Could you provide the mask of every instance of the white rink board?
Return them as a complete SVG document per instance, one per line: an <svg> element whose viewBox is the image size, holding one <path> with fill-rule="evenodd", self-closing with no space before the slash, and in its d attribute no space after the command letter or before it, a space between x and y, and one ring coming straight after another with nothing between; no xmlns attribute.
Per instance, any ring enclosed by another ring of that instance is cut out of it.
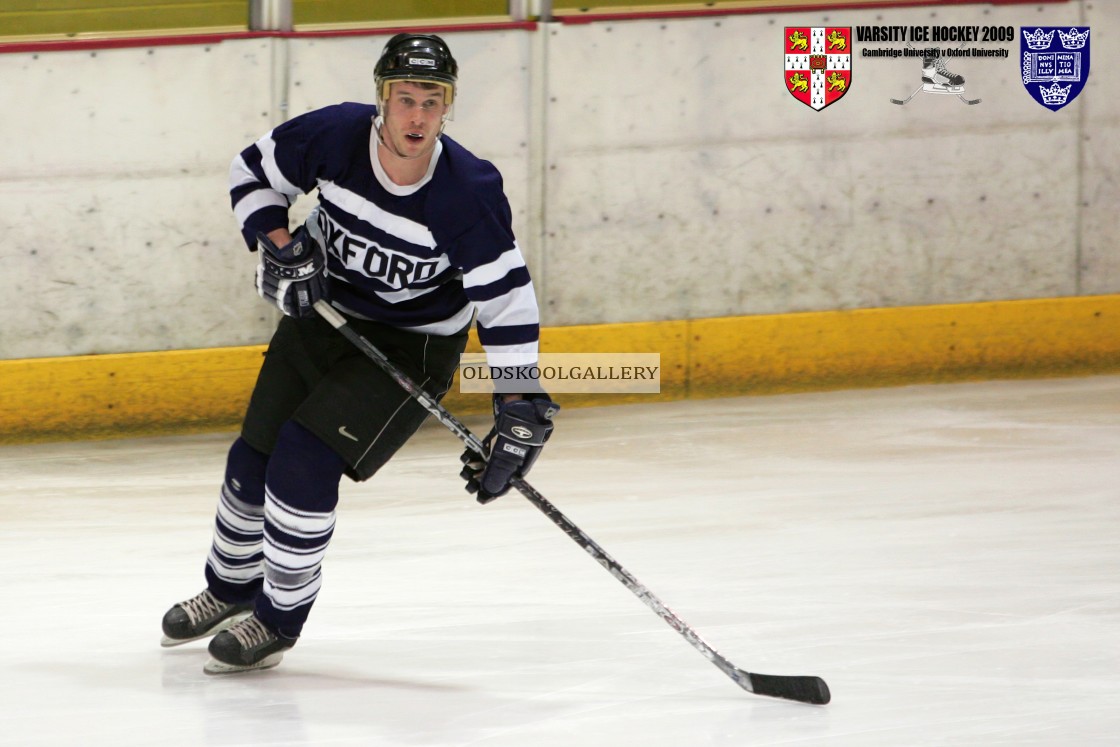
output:
<svg viewBox="0 0 1120 747"><path fill-rule="evenodd" d="M1115 244L1115 206L1120 203L1120 132L1107 72L1108 39L1120 34L1120 4L1077 2L1032 6L967 6L636 21L445 34L462 65L462 98L447 132L501 169L547 326L961 302L1120 292L1120 253ZM266 341L275 319L251 291L252 256L245 253L228 205L226 175L231 157L281 119L278 103L287 97L290 115L340 100L372 100L371 68L386 35L368 37L260 39L205 45L30 54L0 54L4 95L31 106L7 106L0 127L0 226L14 294L21 299L0 329L0 359L248 344ZM952 97L918 96L904 108L889 104L921 82L916 61L856 58L852 89L838 104L816 113L792 99L780 82L778 44L783 25L878 24L885 19L898 24L1065 25L1086 22L1093 28L1095 66L1080 99L1056 114L1038 105L1021 89L1013 45L1011 59L951 61L981 105L967 107ZM174 325L149 323L153 316L173 318ZM543 62L536 91L534 59Z"/></svg>
<svg viewBox="0 0 1120 747"><path fill-rule="evenodd" d="M1080 121L1072 111L1058 117L1028 97L1015 77L1017 45L1008 59L949 61L969 79L969 94L983 98L982 105L966 106L953 97L920 96L904 108L890 104L889 96L904 97L920 83L921 61L858 57L858 44L852 86L840 102L818 113L795 101L778 81L782 26L826 24L819 12L559 26L547 34L549 60L580 60L585 76L572 76L560 65L549 66L550 122L581 122L581 127L550 126L547 143L549 220L545 257L546 276L579 280L547 285L551 322L561 324L689 318L1075 295L1083 292L1078 266L1079 222L1086 213L1109 214L1108 204L1094 202L1079 211L1079 189L1087 176L1079 161ZM1028 14L1022 5L982 10L908 9L830 12L826 23L851 26L876 24L925 25L955 21L1014 26ZM1077 3L1030 7L1029 19L1041 24L1077 23ZM1099 293L1120 290L1120 273L1098 261L1093 286ZM1115 106L1099 88L1082 93L1081 105ZM1109 22L1120 28L1120 10L1113 9ZM1103 132L1115 132L1115 119L1100 124ZM1116 159L1116 146L1096 145Z"/></svg>
<svg viewBox="0 0 1120 747"><path fill-rule="evenodd" d="M1116 86L1111 74L1111 63L1116 59L1117 37L1120 32L1120 4L1083 2L1084 20L1096 32L1099 52L1093 51L1097 66L1081 96L1092 97L1086 99L1082 162L1084 170L1081 209L1081 238L1082 292L1088 294L1116 293L1120 285L1120 241L1117 237L1115 206L1120 205L1120 179L1115 178L1120 171L1120 135L1117 131L1120 120L1120 96L1116 96Z"/></svg>
<svg viewBox="0 0 1120 747"><path fill-rule="evenodd" d="M30 102L0 117L0 227L9 293L18 300L0 327L0 359L251 344L265 339L275 322L252 288L253 264L229 208L228 169L233 155L270 127L269 40L76 52L0 54L0 79L12 100Z"/></svg>

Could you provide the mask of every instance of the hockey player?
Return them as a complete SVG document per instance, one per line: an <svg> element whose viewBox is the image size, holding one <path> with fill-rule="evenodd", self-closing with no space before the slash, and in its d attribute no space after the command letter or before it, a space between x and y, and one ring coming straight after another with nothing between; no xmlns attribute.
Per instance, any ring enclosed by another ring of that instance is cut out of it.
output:
<svg viewBox="0 0 1120 747"><path fill-rule="evenodd" d="M162 622L165 647L210 636L208 674L273 667L297 641L321 585L321 564L331 538L342 475L361 482L373 476L415 432L427 414L400 386L315 313L313 304L323 298L407 374L438 399L449 389L475 315L479 339L488 354L500 353L503 365L532 366L537 360L539 320L533 285L511 228L511 211L497 170L442 133L457 95L457 65L444 41L433 35L399 34L390 39L375 67L376 106L349 102L309 112L276 127L234 158L230 172L232 208L248 245L258 251L257 292L285 313L270 342L239 436L229 450L211 547L205 565L206 590L168 610ZM557 408L543 391L526 388L524 395L494 395L495 428L487 439L490 460L464 457L466 488L484 503L508 491L512 477L527 474L552 430L551 417ZM304 224L289 235L288 208L296 196L317 189L319 202Z"/></svg>

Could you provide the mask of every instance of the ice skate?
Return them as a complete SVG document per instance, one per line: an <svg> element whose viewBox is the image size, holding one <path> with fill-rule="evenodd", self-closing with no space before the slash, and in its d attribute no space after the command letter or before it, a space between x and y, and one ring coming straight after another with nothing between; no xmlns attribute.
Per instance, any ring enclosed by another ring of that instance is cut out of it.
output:
<svg viewBox="0 0 1120 747"><path fill-rule="evenodd" d="M190 599L174 605L164 616L162 622L163 637L160 646L170 647L211 636L227 628L251 614L253 603L231 604L217 599L207 589Z"/></svg>
<svg viewBox="0 0 1120 747"><path fill-rule="evenodd" d="M962 102L971 105L980 104L981 98L969 99L964 96L965 80L963 76L949 71L939 56L923 56L922 84L904 99L890 98L891 102L898 105L905 105L919 93L945 94L957 96Z"/></svg>
<svg viewBox="0 0 1120 747"><path fill-rule="evenodd" d="M221 674L270 668L279 664L283 657L283 652L294 646L297 639L286 638L275 633L268 628L253 614L216 635L209 645L209 652L212 657L203 668L207 674Z"/></svg>
<svg viewBox="0 0 1120 747"><path fill-rule="evenodd" d="M963 94L965 81L964 77L949 71L940 57L925 57L923 61L922 79L924 92L931 93L958 95Z"/></svg>

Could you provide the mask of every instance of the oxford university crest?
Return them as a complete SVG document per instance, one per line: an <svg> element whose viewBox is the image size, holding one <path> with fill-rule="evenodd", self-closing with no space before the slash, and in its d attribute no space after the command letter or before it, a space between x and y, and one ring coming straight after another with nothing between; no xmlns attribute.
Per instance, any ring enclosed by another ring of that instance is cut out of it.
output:
<svg viewBox="0 0 1120 747"><path fill-rule="evenodd" d="M1075 99L1083 89L1089 73L1090 65L1089 27L1038 27L1031 29L1024 26L1021 30L1021 71L1023 84L1032 97L1043 106L1053 111L1057 111Z"/></svg>

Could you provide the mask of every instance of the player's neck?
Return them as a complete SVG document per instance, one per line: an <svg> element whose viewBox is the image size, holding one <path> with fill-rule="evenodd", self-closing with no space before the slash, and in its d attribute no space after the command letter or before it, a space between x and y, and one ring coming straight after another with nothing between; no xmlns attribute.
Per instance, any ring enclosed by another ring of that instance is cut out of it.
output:
<svg viewBox="0 0 1120 747"><path fill-rule="evenodd" d="M394 153L383 143L379 141L376 149L377 157L385 173L393 183L402 186L409 186L415 184L423 179L429 168L433 154L429 153L426 157L410 159L403 158Z"/></svg>

